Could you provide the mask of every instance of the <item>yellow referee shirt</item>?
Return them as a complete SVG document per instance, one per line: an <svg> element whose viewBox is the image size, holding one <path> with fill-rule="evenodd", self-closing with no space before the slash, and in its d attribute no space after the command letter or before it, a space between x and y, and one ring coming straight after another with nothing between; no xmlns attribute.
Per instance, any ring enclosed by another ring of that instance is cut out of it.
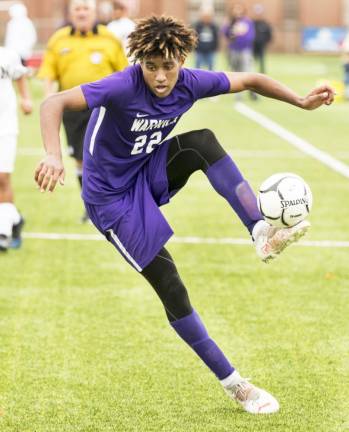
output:
<svg viewBox="0 0 349 432"><path fill-rule="evenodd" d="M42 64L37 75L39 79L47 79L58 82L59 86L59 90L65 90L81 84L98 80L114 72L123 70L128 64L128 62L121 44L109 30L104 25L96 25L93 29L85 34L80 33L70 26L65 27L55 32L49 40Z"/></svg>

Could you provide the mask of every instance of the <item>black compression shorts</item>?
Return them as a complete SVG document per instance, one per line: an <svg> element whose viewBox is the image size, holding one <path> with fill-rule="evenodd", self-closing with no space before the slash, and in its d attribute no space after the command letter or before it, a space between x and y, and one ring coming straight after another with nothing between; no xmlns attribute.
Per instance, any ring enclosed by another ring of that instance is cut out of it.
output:
<svg viewBox="0 0 349 432"><path fill-rule="evenodd" d="M70 156L71 156L77 160L82 161L83 157L83 145L85 133L89 119L91 114L91 110L86 110L82 111L65 111L63 114L63 122L66 134L69 151Z"/></svg>

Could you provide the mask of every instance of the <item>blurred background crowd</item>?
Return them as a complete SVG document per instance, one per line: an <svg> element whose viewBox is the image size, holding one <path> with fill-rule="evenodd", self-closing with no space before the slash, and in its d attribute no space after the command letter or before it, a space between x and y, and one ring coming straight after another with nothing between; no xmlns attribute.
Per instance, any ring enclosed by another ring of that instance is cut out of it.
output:
<svg viewBox="0 0 349 432"><path fill-rule="evenodd" d="M245 0L240 2L246 8L246 12L250 18L255 14L262 14L273 27L275 36L272 46L274 50L292 52L304 49L333 51L335 48L333 42L340 40L339 33L343 32L349 24L349 0ZM128 10L128 15L134 19L154 13L173 15L191 23L199 19L200 11L204 8L213 9L214 21L220 26L229 19L229 12L235 2L231 0L124 0L124 4ZM39 0L26 0L23 1L34 24L38 35L38 45L44 45L50 35L68 19L69 0L52 0L46 3ZM97 0L97 18L105 24L113 19L113 0ZM8 12L10 7L18 1L11 0L0 0L0 41L4 36L9 17ZM322 33L324 29L328 32Z"/></svg>
<svg viewBox="0 0 349 432"><path fill-rule="evenodd" d="M116 71L121 71L133 59L127 58L127 37L135 28L136 19L144 16L165 14L174 16L193 26L198 33L198 44L191 62L196 68L217 69L217 52L224 52L225 68L239 72L258 71L262 73L268 73L267 51L294 53L324 53L338 56L338 70L342 68L342 80L335 83L336 90L343 100L349 96L349 0L176 0L53 0L44 2L40 0L0 0L0 35L1 45L17 54L18 60L43 82L44 97L57 90L65 90L84 83L98 80ZM14 164L17 130L15 99L10 78L16 80L21 77L7 71L1 84L11 94L13 110L13 129L9 132L2 131L2 145L6 154L12 149L6 166L0 166L0 235L4 240L2 248L7 250L10 239L16 237L16 229L24 225L24 219L13 206L14 199L10 179ZM64 112L63 121L70 155L75 159L77 180L82 186L82 152L84 135L91 112L87 110L82 112ZM19 93L22 110L28 115L31 111L31 99L25 83L20 81ZM3 119L0 118L0 124L10 124L4 117L9 115L8 100L2 97ZM17 68L11 54L2 49L2 62ZM9 222L6 229L1 229L6 209ZM255 101L258 97L251 92L250 98ZM88 219L85 212L82 217L83 222Z"/></svg>
<svg viewBox="0 0 349 432"><path fill-rule="evenodd" d="M348 64L349 40L346 36L349 25L349 0L246 0L242 1L222 0L96 0L96 20L100 23L107 25L114 34L121 39L125 49L127 33L133 29L135 19L151 14L167 14L176 16L193 25L199 33L199 44L196 54L196 67L214 68L214 54L219 50L226 50L230 64L233 70L248 70L251 66L251 52L256 57L258 70L265 73L265 50L267 46L271 51L284 52L319 52L343 54L344 72L344 81L349 85L349 68ZM22 2L15 0L0 0L0 38L5 45L16 49L23 58L28 58L33 66L38 66L41 60L41 54L50 36L59 28L69 22L69 0L53 0L49 2L38 0L26 0Z"/></svg>
<svg viewBox="0 0 349 432"><path fill-rule="evenodd" d="M257 67L261 72L265 72L265 48L279 52L312 52L343 53L344 64L347 63L347 54L349 50L349 40L346 36L349 25L349 0L246 0L242 1L222 0L96 0L96 20L100 23L107 25L114 34L121 39L125 49L127 33L133 29L133 20L151 14L166 14L176 16L193 25L199 33L199 42L196 59L196 67L214 68L214 54L219 50L226 50L231 67L236 70L247 70L251 65L251 56L249 52L253 53L258 62ZM49 2L38 0L26 0L22 2L15 0L0 0L0 38L6 46L16 47L22 58L29 58L33 66L40 61L42 52L49 38L56 30L69 22L69 0L53 0ZM344 66L344 80L348 81L348 67Z"/></svg>

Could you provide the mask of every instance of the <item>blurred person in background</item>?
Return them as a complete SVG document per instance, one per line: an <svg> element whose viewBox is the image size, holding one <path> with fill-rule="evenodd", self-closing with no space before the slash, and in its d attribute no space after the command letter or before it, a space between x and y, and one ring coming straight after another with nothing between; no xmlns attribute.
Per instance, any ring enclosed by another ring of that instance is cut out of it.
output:
<svg viewBox="0 0 349 432"><path fill-rule="evenodd" d="M272 40L272 28L270 24L264 19L264 9L263 5L259 4L255 4L253 7L253 20L255 31L255 35L253 48L253 52L255 60L259 63L259 69L260 73L266 73L265 62L265 54L267 46Z"/></svg>
<svg viewBox="0 0 349 432"><path fill-rule="evenodd" d="M349 32L348 32L343 42L342 47L343 59L344 79L344 84L345 88L344 91L345 97L348 101L349 99Z"/></svg>
<svg viewBox="0 0 349 432"><path fill-rule="evenodd" d="M114 72L123 70L128 64L121 42L104 26L96 23L96 4L94 0L71 0L69 7L69 15L71 24L60 29L53 34L48 43L41 67L37 77L44 80L45 93L46 97L55 91L55 83L57 82L59 91L66 90L81 84L98 80ZM76 174L81 188L82 186L82 171L83 143L85 132L91 112L88 108L79 112L66 110L63 115L63 124L65 129L70 155L76 160ZM81 221L85 223L88 219L85 212Z"/></svg>
<svg viewBox="0 0 349 432"><path fill-rule="evenodd" d="M222 32L226 40L228 59L231 69L235 72L251 72L253 68L253 47L255 36L255 31L253 22L247 15L245 6L241 3L236 3L231 8L229 16L229 22L222 27ZM256 99L256 94L250 91L251 98ZM238 94L238 98L242 97Z"/></svg>
<svg viewBox="0 0 349 432"><path fill-rule="evenodd" d="M21 3L16 3L11 5L8 11L10 18L9 22L7 23L5 35L5 47L14 50L20 57L23 64L25 65L27 60L31 57L35 43L37 42L37 35L36 30L31 20L27 15L27 9L25 5Z"/></svg>
<svg viewBox="0 0 349 432"><path fill-rule="evenodd" d="M113 17L113 6L111 2L112 1L103 1L98 3L98 12L97 16L98 20L98 23L105 25L109 24Z"/></svg>
<svg viewBox="0 0 349 432"><path fill-rule="evenodd" d="M16 81L20 98L20 105L24 114L30 114L32 111L32 103L25 76L27 72L27 68L22 65L20 56L15 51L0 46L0 158L0 252L7 251L8 248L19 248L21 245L21 231L25 221L14 204L14 194L11 182L11 175L14 169L18 131L17 105L16 94L12 84L13 79Z"/></svg>
<svg viewBox="0 0 349 432"><path fill-rule="evenodd" d="M198 37L198 43L195 52L196 55L195 66L197 68L207 67L208 70L214 70L214 66L215 54L218 48L218 27L215 23L213 18L214 16L214 11L212 7L203 7L200 12L200 18L193 26L197 33Z"/></svg>
<svg viewBox="0 0 349 432"><path fill-rule="evenodd" d="M113 20L108 25L108 29L122 42L125 52L127 51L128 36L134 31L135 27L135 22L128 17L128 11L126 5L121 1L113 1Z"/></svg>

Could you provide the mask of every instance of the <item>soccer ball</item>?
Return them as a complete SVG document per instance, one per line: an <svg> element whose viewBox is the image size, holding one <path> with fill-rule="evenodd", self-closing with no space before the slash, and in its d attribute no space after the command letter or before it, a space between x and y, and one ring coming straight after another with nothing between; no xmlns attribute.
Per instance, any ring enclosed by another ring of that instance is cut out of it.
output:
<svg viewBox="0 0 349 432"><path fill-rule="evenodd" d="M302 221L307 217L311 209L313 200L311 191L307 183L298 175L291 173L279 173L271 176L264 181L260 187L258 198L258 205L260 210L266 221L275 226L280 227L288 227L293 226Z"/></svg>

